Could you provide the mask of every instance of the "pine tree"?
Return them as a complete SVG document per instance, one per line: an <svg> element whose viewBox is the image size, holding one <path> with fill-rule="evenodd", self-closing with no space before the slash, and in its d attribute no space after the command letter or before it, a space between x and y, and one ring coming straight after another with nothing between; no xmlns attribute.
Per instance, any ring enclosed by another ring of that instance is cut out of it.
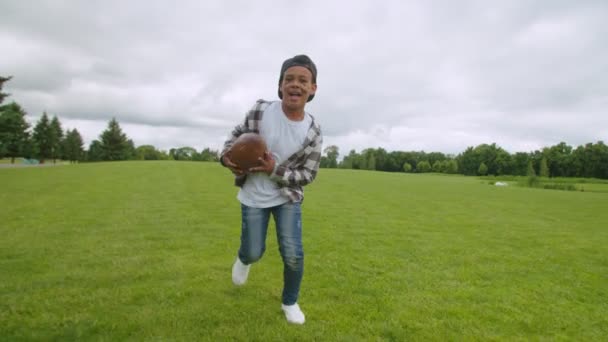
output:
<svg viewBox="0 0 608 342"><path fill-rule="evenodd" d="M534 169L532 160L529 160L527 170L527 180L526 182L528 187L534 187L538 186L540 182L539 181L538 177L536 175L535 169Z"/></svg>
<svg viewBox="0 0 608 342"><path fill-rule="evenodd" d="M549 170L546 157L543 157L540 164L539 176L542 177L549 177Z"/></svg>
<svg viewBox="0 0 608 342"><path fill-rule="evenodd" d="M112 118L108 124L108 128L101 134L100 139L102 154L101 159L109 161L124 160L130 159L131 151L134 147L130 144L126 134L124 134L115 118Z"/></svg>
<svg viewBox="0 0 608 342"><path fill-rule="evenodd" d="M52 158L52 140L53 140L51 128L47 113L45 111L34 128L33 137L34 143L37 150L37 156L42 164L45 160Z"/></svg>
<svg viewBox="0 0 608 342"><path fill-rule="evenodd" d="M62 129L61 124L56 114L51 121L50 126L50 134L51 156L55 164L57 158L61 158L61 143L63 139L64 134Z"/></svg>
<svg viewBox="0 0 608 342"><path fill-rule="evenodd" d="M103 160L103 151L101 143L99 140L93 140L89 146L89 148L87 152L86 153L86 160L89 161L99 161Z"/></svg>
<svg viewBox="0 0 608 342"><path fill-rule="evenodd" d="M2 92L3 84L8 81L12 78L12 76L6 77L0 76L0 104L2 104L3 100L11 94L3 93Z"/></svg>
<svg viewBox="0 0 608 342"><path fill-rule="evenodd" d="M30 126L25 119L26 113L21 106L14 102L0 107L0 157L6 156L11 158L11 162L14 163L16 157L25 156L28 139L28 133L27 131Z"/></svg>
<svg viewBox="0 0 608 342"><path fill-rule="evenodd" d="M534 169L532 160L531 159L528 163L526 176L527 175L529 177L536 177L536 173Z"/></svg>
<svg viewBox="0 0 608 342"><path fill-rule="evenodd" d="M71 162L75 162L79 161L83 159L84 151L83 147L84 145L82 138L79 132L75 129L73 130L67 130L63 142L63 157Z"/></svg>

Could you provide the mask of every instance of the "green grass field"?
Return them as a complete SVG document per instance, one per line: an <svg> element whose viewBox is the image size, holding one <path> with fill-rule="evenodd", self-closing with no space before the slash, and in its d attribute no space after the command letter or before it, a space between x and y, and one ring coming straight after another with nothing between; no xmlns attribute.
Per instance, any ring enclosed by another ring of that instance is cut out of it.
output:
<svg viewBox="0 0 608 342"><path fill-rule="evenodd" d="M287 325L280 308L282 268L273 227L269 230L267 255L252 267L248 283L240 289L231 284L230 270L239 244L240 212L230 173L215 163L164 162L119 162L35 168L0 168L0 340L247 340L268 341L317 340L321 341L438 340L606 340L608 332L608 194L494 186L474 177L402 174L322 169L316 182L307 187L304 212L305 273L299 302L308 319L304 326Z"/></svg>

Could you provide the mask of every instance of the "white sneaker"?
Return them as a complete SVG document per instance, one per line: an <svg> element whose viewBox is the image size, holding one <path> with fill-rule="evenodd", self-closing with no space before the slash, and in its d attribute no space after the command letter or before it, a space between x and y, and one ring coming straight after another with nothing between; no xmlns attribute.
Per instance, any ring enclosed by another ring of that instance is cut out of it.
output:
<svg viewBox="0 0 608 342"><path fill-rule="evenodd" d="M235 262L232 268L232 280L234 284L238 286L243 285L247 281L249 270L251 265L246 265L242 263L238 257L237 257Z"/></svg>
<svg viewBox="0 0 608 342"><path fill-rule="evenodd" d="M298 324L304 324L305 322L305 316L304 314L297 303L296 303L292 305L286 305L282 304L282 310L284 311L286 318L289 323Z"/></svg>

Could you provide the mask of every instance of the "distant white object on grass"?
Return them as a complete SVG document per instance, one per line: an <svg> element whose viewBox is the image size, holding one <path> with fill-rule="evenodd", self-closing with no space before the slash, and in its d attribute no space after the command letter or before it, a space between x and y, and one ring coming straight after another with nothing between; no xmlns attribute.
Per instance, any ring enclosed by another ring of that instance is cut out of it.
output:
<svg viewBox="0 0 608 342"><path fill-rule="evenodd" d="M504 182L496 182L495 185L498 186L508 186L508 183Z"/></svg>

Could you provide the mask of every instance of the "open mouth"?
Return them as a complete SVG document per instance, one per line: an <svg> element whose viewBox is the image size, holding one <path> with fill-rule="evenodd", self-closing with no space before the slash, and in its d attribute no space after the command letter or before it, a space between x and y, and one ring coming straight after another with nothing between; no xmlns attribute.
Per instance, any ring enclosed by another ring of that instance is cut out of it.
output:
<svg viewBox="0 0 608 342"><path fill-rule="evenodd" d="M293 101L299 101L300 99L303 95L299 92L288 92L287 94L289 99Z"/></svg>

